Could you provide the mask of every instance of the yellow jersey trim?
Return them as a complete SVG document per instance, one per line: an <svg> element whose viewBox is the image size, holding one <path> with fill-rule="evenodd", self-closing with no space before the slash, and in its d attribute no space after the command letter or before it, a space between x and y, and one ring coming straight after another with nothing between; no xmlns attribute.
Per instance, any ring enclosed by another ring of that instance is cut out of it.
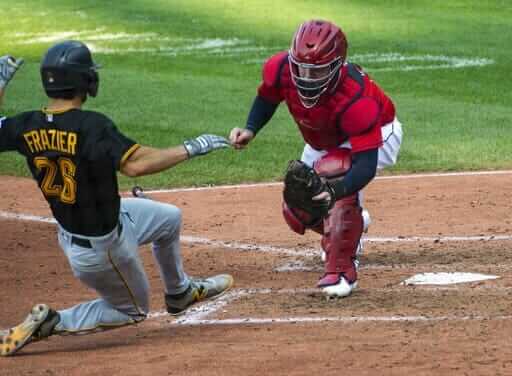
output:
<svg viewBox="0 0 512 376"><path fill-rule="evenodd" d="M51 115L57 114L61 114L67 112L71 110L77 109L76 107L72 107L64 109L52 110L47 109L49 108L43 107L41 111L46 114L53 114Z"/></svg>
<svg viewBox="0 0 512 376"><path fill-rule="evenodd" d="M120 165L122 166L131 155L142 146L139 144L135 144L127 150L123 156L121 160Z"/></svg>

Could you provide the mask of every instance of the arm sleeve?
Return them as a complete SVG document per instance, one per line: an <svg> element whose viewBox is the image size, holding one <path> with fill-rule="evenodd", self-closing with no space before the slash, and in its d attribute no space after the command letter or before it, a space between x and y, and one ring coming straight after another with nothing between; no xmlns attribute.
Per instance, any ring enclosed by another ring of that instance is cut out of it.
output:
<svg viewBox="0 0 512 376"><path fill-rule="evenodd" d="M335 193L336 199L340 199L353 194L364 188L376 175L378 159L378 149L376 148L354 154L351 168L344 178L334 184L333 188Z"/></svg>
<svg viewBox="0 0 512 376"><path fill-rule="evenodd" d="M109 139L110 146L109 149L109 154L112 159L117 170L119 171L121 167L124 163L140 146L139 144L127 137L117 130L118 129L114 126L108 127L106 133Z"/></svg>
<svg viewBox="0 0 512 376"><path fill-rule="evenodd" d="M247 122L246 128L252 131L256 135L270 120L274 114L279 104L275 104L267 101L263 98L258 95L254 101L248 117Z"/></svg>

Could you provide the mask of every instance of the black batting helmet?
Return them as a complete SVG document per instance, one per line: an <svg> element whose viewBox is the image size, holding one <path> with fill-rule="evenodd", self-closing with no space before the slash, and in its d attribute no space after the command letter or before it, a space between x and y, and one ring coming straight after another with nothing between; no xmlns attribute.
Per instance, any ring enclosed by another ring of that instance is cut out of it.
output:
<svg viewBox="0 0 512 376"><path fill-rule="evenodd" d="M48 50L41 63L41 75L43 87L48 96L54 98L70 98L80 94L84 95L88 94L94 98L97 94L99 85L99 78L97 70L100 67L93 62L90 50L84 43L77 41L65 41L56 44Z"/></svg>

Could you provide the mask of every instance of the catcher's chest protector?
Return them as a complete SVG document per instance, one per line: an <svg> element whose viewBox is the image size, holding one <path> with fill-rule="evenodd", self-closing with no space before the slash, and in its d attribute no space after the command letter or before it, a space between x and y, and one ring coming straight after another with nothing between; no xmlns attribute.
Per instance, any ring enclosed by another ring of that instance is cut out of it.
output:
<svg viewBox="0 0 512 376"><path fill-rule="evenodd" d="M361 97L365 89L365 81L361 75L351 64L343 68L342 73L343 78L336 88L334 93L330 94L324 94L320 99L319 103L313 107L308 109L301 104L297 91L294 85L283 85L285 99L289 110L297 125L303 137L304 141L317 150L326 150L337 147L347 140L350 136L345 131L341 129L342 117L348 108ZM284 73L282 77L283 84L292 80Z"/></svg>

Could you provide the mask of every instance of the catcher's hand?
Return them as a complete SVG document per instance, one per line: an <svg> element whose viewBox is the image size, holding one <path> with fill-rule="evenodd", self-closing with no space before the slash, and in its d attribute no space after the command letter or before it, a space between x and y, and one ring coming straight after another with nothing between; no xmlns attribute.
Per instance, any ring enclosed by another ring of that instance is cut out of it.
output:
<svg viewBox="0 0 512 376"><path fill-rule="evenodd" d="M24 60L20 58L21 59L16 59L11 56L8 55L0 57L0 89L4 89L12 78L16 72L21 66L24 62Z"/></svg>
<svg viewBox="0 0 512 376"><path fill-rule="evenodd" d="M298 160L290 161L285 175L283 197L288 206L292 208L297 208L303 210L308 213L314 218L321 218L325 217L334 204L335 200L334 192L330 185L319 176L313 168Z"/></svg>
<svg viewBox="0 0 512 376"><path fill-rule="evenodd" d="M191 158L199 155L203 155L217 149L230 147L230 142L225 138L221 136L209 134L205 134L196 138L184 141L184 146L187 151L189 158Z"/></svg>

